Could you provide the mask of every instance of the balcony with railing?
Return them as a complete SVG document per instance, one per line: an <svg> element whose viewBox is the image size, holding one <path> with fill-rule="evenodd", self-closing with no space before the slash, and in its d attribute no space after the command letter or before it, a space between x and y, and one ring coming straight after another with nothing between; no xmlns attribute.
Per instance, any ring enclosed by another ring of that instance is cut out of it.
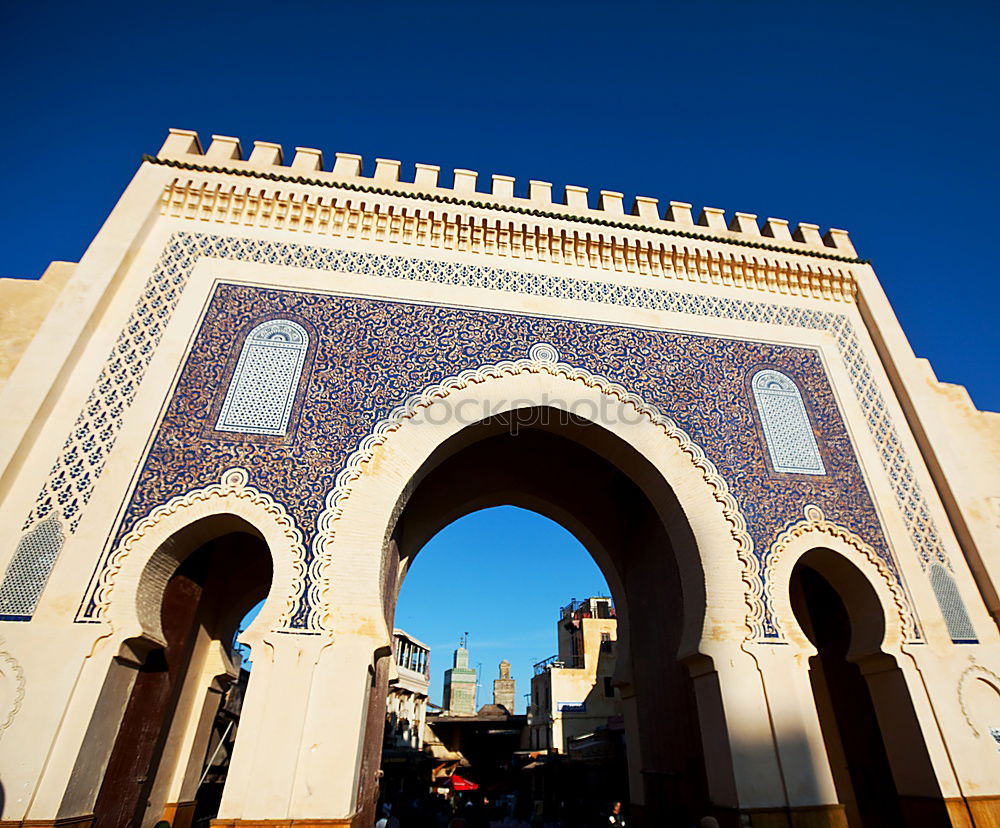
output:
<svg viewBox="0 0 1000 828"><path fill-rule="evenodd" d="M593 618L612 619L616 618L616 612L612 599L604 596L598 596L580 600L572 599L568 605L560 608L560 619L580 620L584 618Z"/></svg>
<svg viewBox="0 0 1000 828"><path fill-rule="evenodd" d="M563 659L556 654L534 664L534 674L539 675L550 669L584 669L585 665L584 658L582 655L573 656Z"/></svg>
<svg viewBox="0 0 1000 828"><path fill-rule="evenodd" d="M416 639L401 630L395 629L393 636L393 643L394 659L398 668L424 680L429 681L430 676L429 653L429 648L424 645Z"/></svg>

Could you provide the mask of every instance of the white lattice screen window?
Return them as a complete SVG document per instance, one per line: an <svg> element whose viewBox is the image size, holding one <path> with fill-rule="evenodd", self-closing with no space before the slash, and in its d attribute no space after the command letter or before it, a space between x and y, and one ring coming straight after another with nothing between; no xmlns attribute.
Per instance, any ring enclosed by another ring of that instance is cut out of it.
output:
<svg viewBox="0 0 1000 828"><path fill-rule="evenodd" d="M55 516L51 515L22 537L0 585L0 620L27 620L32 615L65 539L60 522Z"/></svg>
<svg viewBox="0 0 1000 828"><path fill-rule="evenodd" d="M299 324L286 319L278 319L263 323L254 328L247 336L215 427L217 431L237 432L267 435L283 435L287 429L308 346L308 334Z"/></svg>
<svg viewBox="0 0 1000 828"><path fill-rule="evenodd" d="M755 403L759 413L765 440L773 468L778 472L820 475L826 474L822 459L800 391L794 381L780 371L765 369L755 374L751 382Z"/></svg>
<svg viewBox="0 0 1000 828"><path fill-rule="evenodd" d="M950 636L954 642L959 643L975 642L977 638L972 623L953 577L941 564L933 564L930 569L930 580L936 598L947 626Z"/></svg>

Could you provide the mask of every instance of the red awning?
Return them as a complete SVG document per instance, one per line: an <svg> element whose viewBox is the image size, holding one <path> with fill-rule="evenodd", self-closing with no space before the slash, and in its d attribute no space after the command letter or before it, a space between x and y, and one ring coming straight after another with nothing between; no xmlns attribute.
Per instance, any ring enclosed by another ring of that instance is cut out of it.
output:
<svg viewBox="0 0 1000 828"><path fill-rule="evenodd" d="M453 774L446 782L456 791L470 791L478 789L479 785L466 779L457 774Z"/></svg>

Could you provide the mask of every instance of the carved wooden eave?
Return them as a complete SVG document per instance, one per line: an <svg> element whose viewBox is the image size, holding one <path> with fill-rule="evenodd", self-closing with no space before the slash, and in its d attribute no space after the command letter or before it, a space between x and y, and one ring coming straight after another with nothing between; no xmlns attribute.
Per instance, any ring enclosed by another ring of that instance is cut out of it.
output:
<svg viewBox="0 0 1000 828"><path fill-rule="evenodd" d="M857 288L851 264L863 264L863 260L829 253L791 249L761 241L751 242L646 226L637 218L622 216L620 221L600 220L549 211L521 209L472 199L446 198L408 190L286 176L288 182L252 170L209 167L149 157L148 162L187 169L190 174L175 177L163 190L160 207L163 216L236 226L293 231L323 236L375 241L598 269L610 272L701 283L842 302L853 302ZM317 195L315 184L325 190Z"/></svg>

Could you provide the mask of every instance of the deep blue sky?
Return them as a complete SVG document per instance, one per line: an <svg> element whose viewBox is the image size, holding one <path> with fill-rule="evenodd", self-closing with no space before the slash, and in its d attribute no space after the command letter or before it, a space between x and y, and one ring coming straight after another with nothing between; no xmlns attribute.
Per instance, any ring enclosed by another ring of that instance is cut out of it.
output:
<svg viewBox="0 0 1000 828"><path fill-rule="evenodd" d="M37 277L51 259L78 260L146 152L155 153L170 126L241 137L247 150L255 139L322 148L330 165L335 151L360 152L370 173L377 156L478 170L515 175L522 193L529 178L614 190L677 200L848 229L862 256L871 258L917 354L929 358L942 380L966 384L979 407L999 410L996 244L997 233L999 6L994 2L673 2L301 2L277 3L7 3L0 51L6 127L0 133L4 196L0 201L0 275ZM504 551L534 564L530 573L511 566L512 580L536 578L556 585L530 605L545 623L525 651L529 659L550 654L551 613L575 593L536 551L555 548L550 539L521 543L533 522L508 521ZM401 619L435 648L434 663L441 669L458 634L468 628L490 678L502 652L484 647L502 629L457 616L438 632L433 611L426 624ZM491 571L496 561L458 536L450 548L471 572ZM427 549L405 587L407 598L435 550ZM494 606L502 592L476 592L470 607Z"/></svg>
<svg viewBox="0 0 1000 828"><path fill-rule="evenodd" d="M524 712L524 694L529 693L533 664L556 653L559 609L573 599L610 594L605 578L584 547L568 531L545 517L507 505L470 514L443 529L420 551L406 577L397 604L395 624L431 646L431 703L442 704L443 671L451 666L454 650L462 633L469 632L470 666L481 666L479 705L491 703L493 684L501 659L509 660L516 683L516 712Z"/></svg>
<svg viewBox="0 0 1000 828"><path fill-rule="evenodd" d="M133 173L143 152L156 152L169 126L240 136L248 149L255 138L324 149L361 153L369 170L377 156L479 170L485 180L495 172L585 186L685 201L849 229L861 255L871 258L918 354L930 358L941 379L966 384L979 406L999 410L996 266L991 243L997 232L1000 3L926 2L626 2L291 2L279 3L7 3L0 63L6 82L0 149L4 162L0 276L37 276L50 259L77 260Z"/></svg>

